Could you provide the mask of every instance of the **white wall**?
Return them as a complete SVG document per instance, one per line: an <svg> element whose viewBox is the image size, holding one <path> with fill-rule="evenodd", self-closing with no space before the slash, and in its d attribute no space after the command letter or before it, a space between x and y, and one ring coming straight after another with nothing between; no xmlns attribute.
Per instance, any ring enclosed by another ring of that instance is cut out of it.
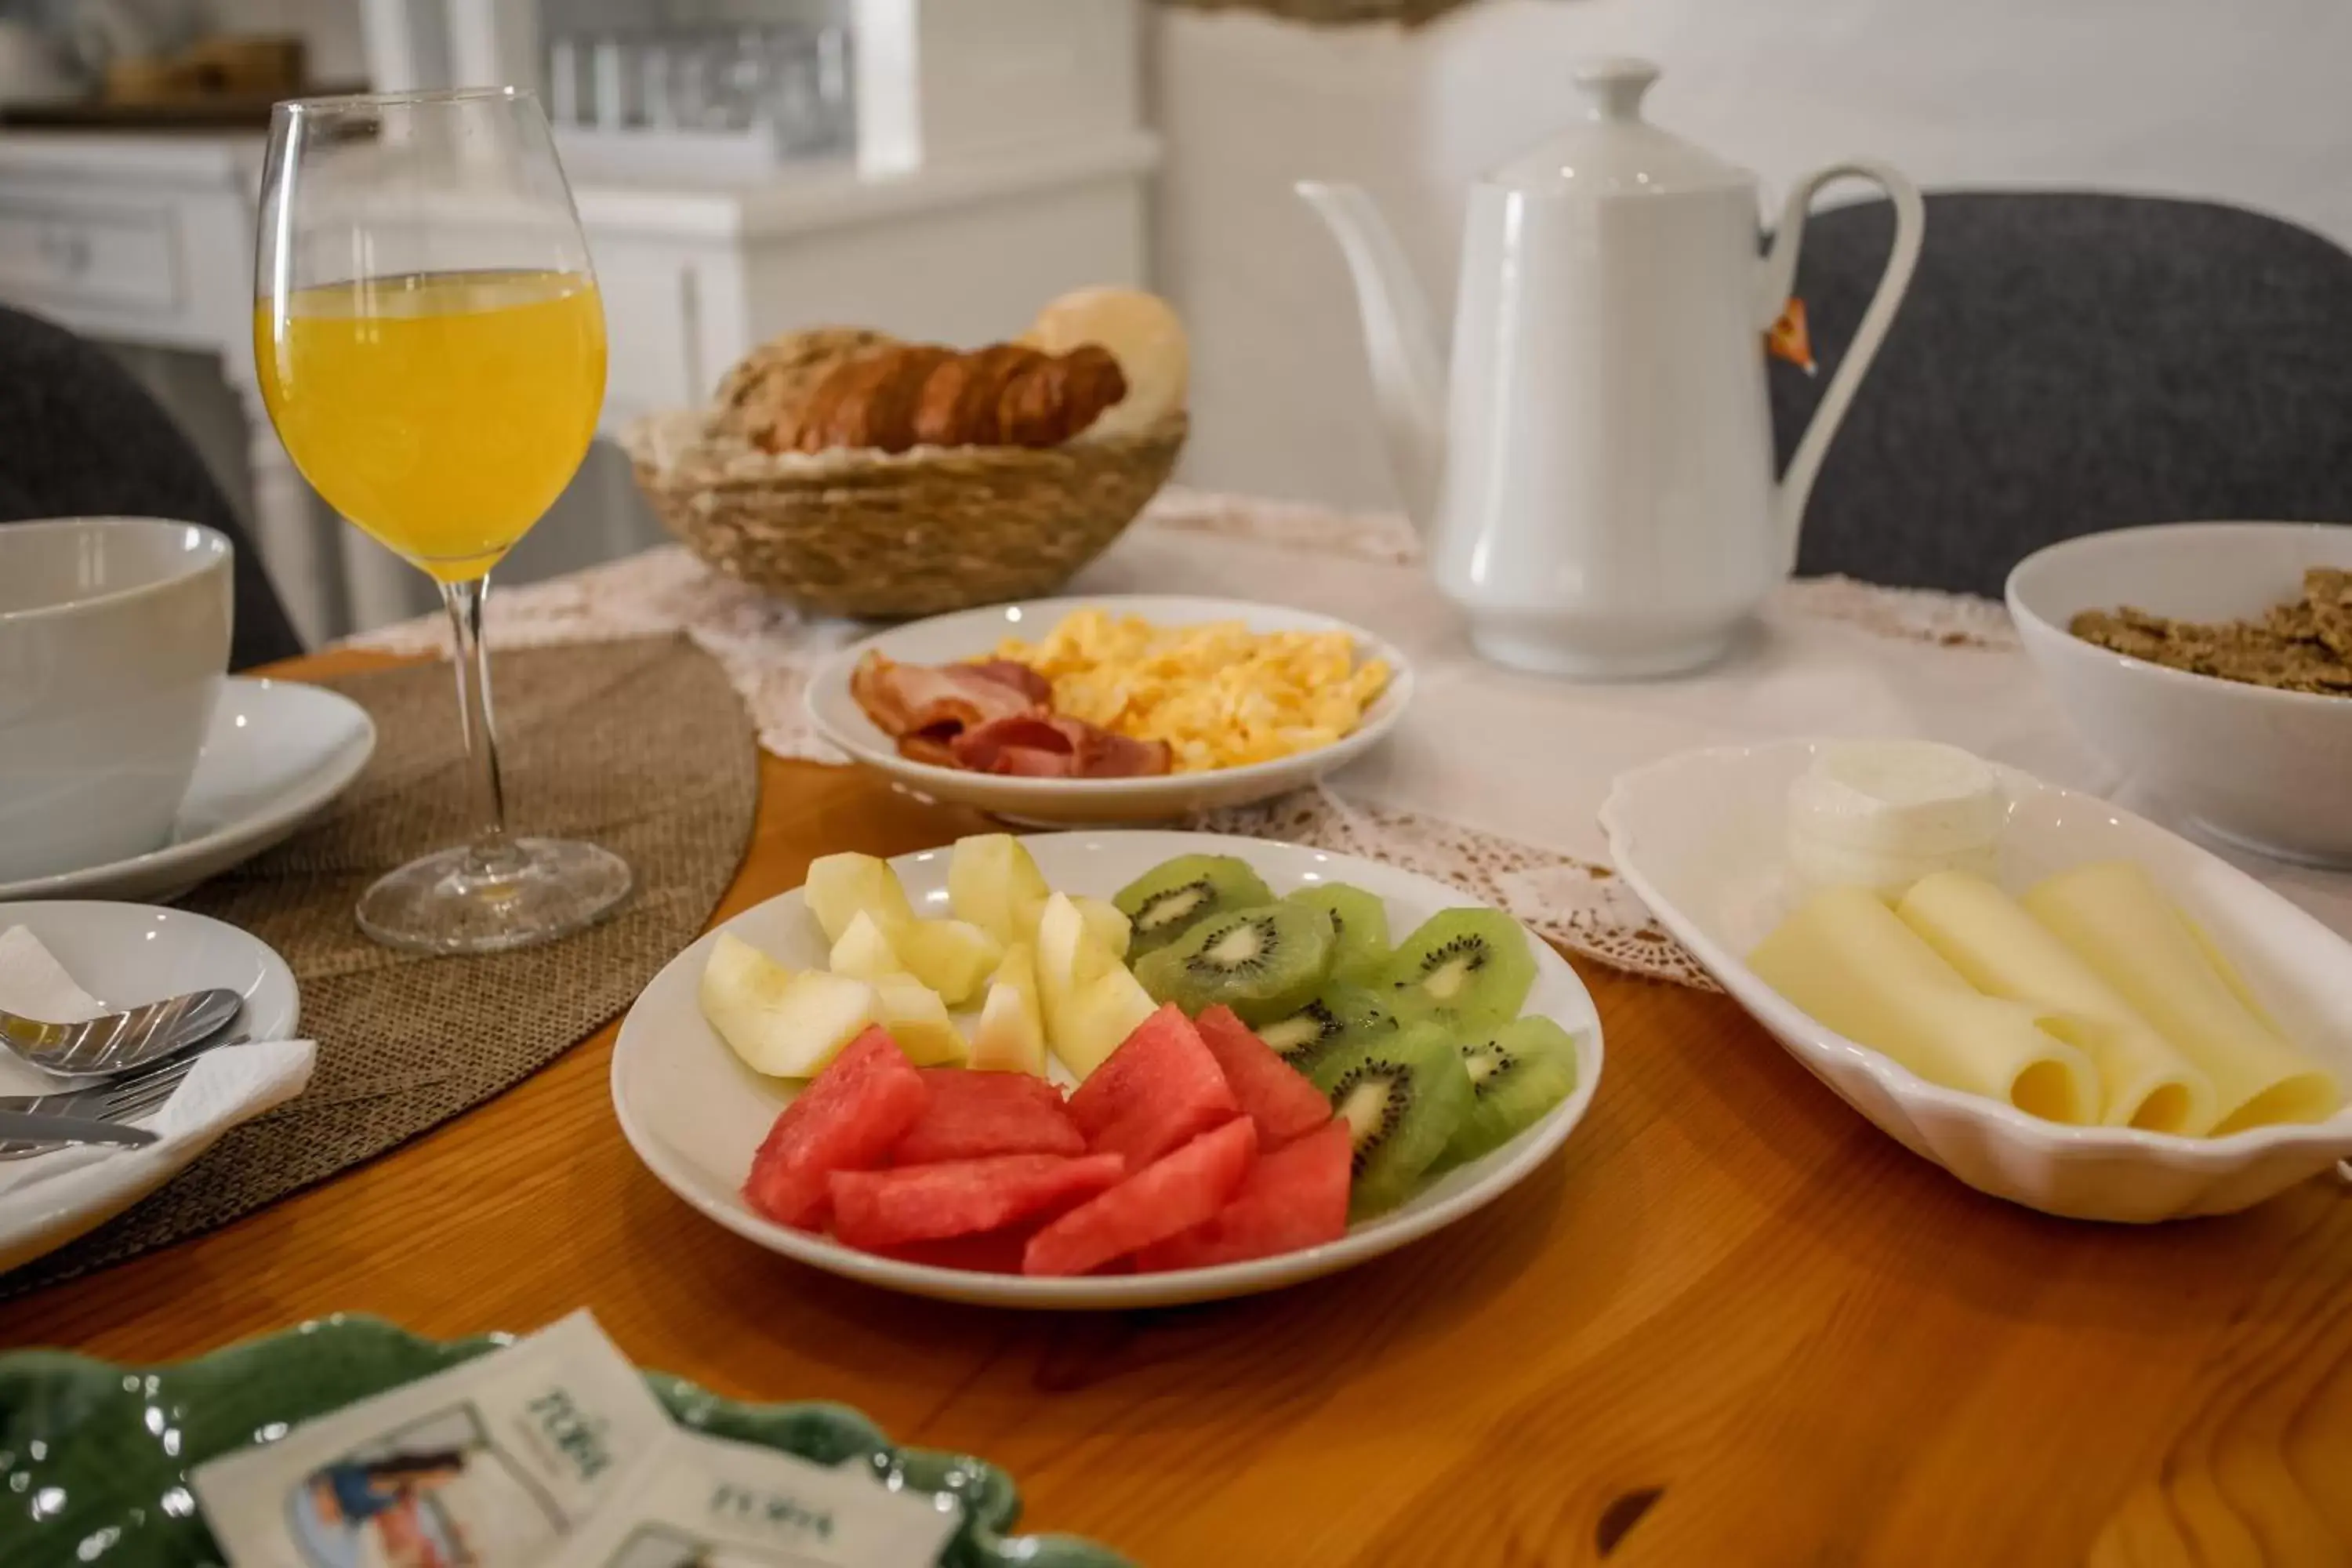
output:
<svg viewBox="0 0 2352 1568"><path fill-rule="evenodd" d="M2352 247L2352 5L2344 0L1486 0L1418 34L1386 27L1318 31L1236 13L1162 12L1154 42L1153 89L1169 151L1157 208L1157 277L1185 311L1195 336L1194 430L1185 476L1200 484L1358 505L1391 505L1349 290L1336 251L1288 192L1296 177L1353 179L1376 195L1447 314L1465 187L1477 173L1544 134L1570 114L1566 65L1582 54L1643 53L1666 68L1647 103L1658 121L1759 171L1773 193L1807 168L1860 153L1889 159L1924 185L2077 185L2222 198L2295 218Z"/></svg>

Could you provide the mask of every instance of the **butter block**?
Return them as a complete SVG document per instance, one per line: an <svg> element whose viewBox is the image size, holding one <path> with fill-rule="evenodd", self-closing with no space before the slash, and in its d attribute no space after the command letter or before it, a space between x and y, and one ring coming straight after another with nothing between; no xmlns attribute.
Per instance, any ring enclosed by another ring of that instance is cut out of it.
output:
<svg viewBox="0 0 2352 1568"><path fill-rule="evenodd" d="M1790 790L1786 825L1790 868L1801 891L1851 885L1867 888L1892 900L1916 879L1944 869L1963 869L1990 877L2007 810L2006 795L1990 765L1965 751L1936 742L1906 740L1841 742L1824 746Z"/></svg>
<svg viewBox="0 0 2352 1568"><path fill-rule="evenodd" d="M2341 1107L2343 1092L2332 1074L2285 1040L2254 1005L2243 981L2138 865L2126 860L2089 864L2048 879L2023 895L2024 906L2212 1081L2219 1116L2210 1131L2217 1137L2263 1124L2323 1121Z"/></svg>
<svg viewBox="0 0 2352 1568"><path fill-rule="evenodd" d="M1790 1001L1828 1027L1896 1061L1925 1079L2003 1102L2052 1121L2081 1125L2096 1121L2101 1092L2095 1067L2085 1052L2044 1028L2037 1008L1979 993L1870 889L1848 886L1825 889L1801 905L1748 958L1751 969Z"/></svg>
<svg viewBox="0 0 2352 1568"><path fill-rule="evenodd" d="M2221 1114L2213 1084L2088 965L2017 901L1984 878L1954 871L1935 874L1916 883L1895 906L1895 913L1976 990L2032 1006L2043 1015L2041 1026L2084 1050L2098 1071L2101 1088L2100 1123L2192 1136L2208 1132Z"/></svg>

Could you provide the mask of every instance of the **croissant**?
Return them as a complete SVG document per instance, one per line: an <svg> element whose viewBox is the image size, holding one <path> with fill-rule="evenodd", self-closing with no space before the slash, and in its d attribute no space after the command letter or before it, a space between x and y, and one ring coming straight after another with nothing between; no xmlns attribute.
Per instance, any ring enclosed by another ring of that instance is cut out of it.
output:
<svg viewBox="0 0 2352 1568"><path fill-rule="evenodd" d="M901 453L915 445L1054 447L1082 432L1128 392L1117 360L1106 349L1087 343L1058 356L1020 344L1000 343L961 353L935 345L900 344L862 353L831 368L796 411L788 410L754 437L767 450L814 452L848 447Z"/></svg>

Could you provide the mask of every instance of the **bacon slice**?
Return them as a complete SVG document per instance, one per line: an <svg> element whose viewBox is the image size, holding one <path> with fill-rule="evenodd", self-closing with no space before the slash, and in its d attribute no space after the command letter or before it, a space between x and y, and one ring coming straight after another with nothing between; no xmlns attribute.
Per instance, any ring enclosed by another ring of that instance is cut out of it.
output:
<svg viewBox="0 0 2352 1568"><path fill-rule="evenodd" d="M1050 695L1050 687L1024 667L1000 662L987 666L954 664L936 667L898 664L876 652L868 652L851 675L851 694L871 721L894 739L926 733L944 742L968 730L1031 710Z"/></svg>
<svg viewBox="0 0 2352 1568"><path fill-rule="evenodd" d="M1033 712L1004 718L965 731L948 746L958 765L977 772L1038 777L1094 778L1145 776L1168 773L1172 766L1172 751L1164 742L1139 742L1067 716Z"/></svg>

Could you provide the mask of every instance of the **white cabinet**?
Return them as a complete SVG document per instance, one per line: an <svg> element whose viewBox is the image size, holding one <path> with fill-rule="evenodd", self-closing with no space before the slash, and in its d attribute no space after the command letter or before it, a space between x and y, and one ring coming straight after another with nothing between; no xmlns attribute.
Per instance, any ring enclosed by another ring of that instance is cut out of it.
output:
<svg viewBox="0 0 2352 1568"><path fill-rule="evenodd" d="M605 432L641 414L699 402L734 359L772 333L821 323L870 324L908 336L972 344L1015 333L1046 298L1086 283L1144 281L1144 208L1159 143L1137 124L1135 0L855 0L855 10L908 44L891 159L783 168L759 181L646 182L572 170L574 193L606 303L610 361ZM247 418L255 535L299 628L315 640L425 608L431 594L423 578L324 513L278 445L251 375L251 282L260 136L0 133L0 300L55 317L88 335L214 353ZM537 44L499 0L367 0L367 37L410 73L434 64L465 79ZM568 569L642 540L643 514L621 464L602 454L519 554L518 568ZM529 80L535 56L509 74ZM877 113L895 102L877 87Z"/></svg>

